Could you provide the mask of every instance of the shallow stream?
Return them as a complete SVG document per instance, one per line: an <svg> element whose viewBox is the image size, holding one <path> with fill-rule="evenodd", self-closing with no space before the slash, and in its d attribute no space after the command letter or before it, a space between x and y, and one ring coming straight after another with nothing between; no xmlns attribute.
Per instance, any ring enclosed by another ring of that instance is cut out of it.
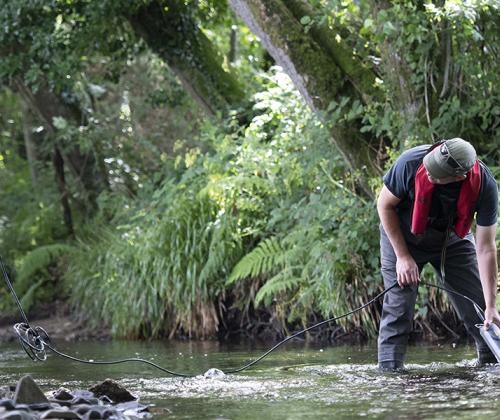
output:
<svg viewBox="0 0 500 420"><path fill-rule="evenodd" d="M474 350L471 346L440 345L410 346L407 361L408 374L380 374L376 368L376 345L361 346L313 346L299 342L286 345L249 370L235 375L216 377L172 378L145 365L133 363L114 366L90 366L68 361L50 353L46 362L32 362L17 343L0 345L0 384L14 384L22 375L31 374L44 391L54 390L62 386L71 389L84 389L107 378L114 379L139 396L142 403L153 404L152 410L156 418L181 419L253 419L356 418L360 417L398 419L419 418L491 419L500 418L500 367L473 368L470 363L474 356ZM211 368L228 369L240 366L259 356L267 347L246 344L229 345L212 342L144 342L115 341L111 342L56 343L57 349L78 357L97 360L137 357L145 358L174 371L202 374Z"/></svg>

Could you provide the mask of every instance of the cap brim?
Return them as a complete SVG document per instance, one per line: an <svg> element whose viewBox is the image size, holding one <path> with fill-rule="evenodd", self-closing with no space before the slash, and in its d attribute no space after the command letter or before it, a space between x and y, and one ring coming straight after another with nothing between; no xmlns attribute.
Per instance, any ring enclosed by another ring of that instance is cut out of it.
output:
<svg viewBox="0 0 500 420"><path fill-rule="evenodd" d="M436 179L440 179L448 177L455 175L450 167L450 171L448 171L442 167L442 163L437 161L437 157L436 150L438 149L434 149L434 150L426 155L423 160L423 163L427 171L432 178Z"/></svg>

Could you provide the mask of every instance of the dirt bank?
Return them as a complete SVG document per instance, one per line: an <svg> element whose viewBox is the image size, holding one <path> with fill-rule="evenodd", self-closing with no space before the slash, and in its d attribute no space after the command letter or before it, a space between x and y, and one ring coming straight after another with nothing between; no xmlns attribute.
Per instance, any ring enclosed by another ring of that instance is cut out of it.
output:
<svg viewBox="0 0 500 420"><path fill-rule="evenodd" d="M110 339L110 332L106 329L94 330L81 321L76 321L70 316L58 317L60 316L31 321L30 322L31 327L39 326L43 328L54 341L75 341L95 339L102 340ZM9 325L4 325L0 326L0 342L7 342L14 341L18 338L13 328L15 322Z"/></svg>

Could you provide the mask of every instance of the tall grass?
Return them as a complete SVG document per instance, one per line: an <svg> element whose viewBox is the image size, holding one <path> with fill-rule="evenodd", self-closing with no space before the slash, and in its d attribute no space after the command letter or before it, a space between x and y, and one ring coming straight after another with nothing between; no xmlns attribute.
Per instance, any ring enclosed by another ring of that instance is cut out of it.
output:
<svg viewBox="0 0 500 420"><path fill-rule="evenodd" d="M146 209L138 210L127 225L118 225L114 229L104 228L98 241L82 244L79 255L73 260L67 276L72 286L73 302L94 320L102 320L112 326L115 335L137 337L181 334L190 337L206 337L215 335L219 324L218 304L223 293L224 278L234 260L240 256L241 246L238 236L234 234L234 220L221 212L206 192L193 190L184 190L167 183L156 195L156 202Z"/></svg>

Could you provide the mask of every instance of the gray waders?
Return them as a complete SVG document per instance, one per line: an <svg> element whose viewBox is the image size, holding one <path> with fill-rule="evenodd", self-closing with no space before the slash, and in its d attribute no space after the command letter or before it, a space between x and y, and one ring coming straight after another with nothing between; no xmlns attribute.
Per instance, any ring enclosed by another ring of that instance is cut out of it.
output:
<svg viewBox="0 0 500 420"><path fill-rule="evenodd" d="M397 287L390 290L384 297L378 340L378 360L380 366L402 367L404 361L409 335L412 330L415 304L418 286L401 288ZM474 300L481 308L485 308L484 297L480 280L474 238L470 232L463 240L452 231L449 236L445 260L445 286ZM434 268L440 277L441 252L445 233L429 228L424 235L416 237L402 227L403 234L410 253L415 260L420 271L426 263L430 263ZM463 321L468 332L475 340L479 360L495 361L495 358L481 337L479 331L475 324L482 323L470 302L456 295L448 294L450 300L459 317ZM385 289L397 282L396 267L396 257L392 246L382 226L380 227L381 268Z"/></svg>

